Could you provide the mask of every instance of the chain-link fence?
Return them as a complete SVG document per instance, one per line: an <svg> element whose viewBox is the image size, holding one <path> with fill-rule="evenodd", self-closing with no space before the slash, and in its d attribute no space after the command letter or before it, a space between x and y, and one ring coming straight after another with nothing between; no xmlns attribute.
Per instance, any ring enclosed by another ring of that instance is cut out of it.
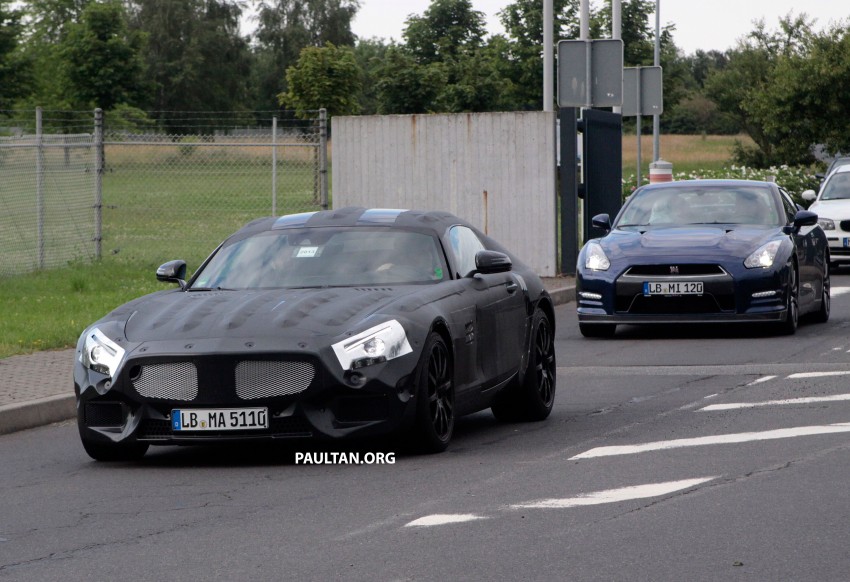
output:
<svg viewBox="0 0 850 582"><path fill-rule="evenodd" d="M197 265L221 240L254 218L328 207L327 124L324 109L311 120L299 120L284 112L210 113L152 112L147 120L112 119L97 112L80 122L78 112L66 119L45 116L40 123L15 114L0 122L0 162L0 248L4 253L0 276L61 265L76 259L96 257L154 264L179 257ZM88 133L66 133L71 129ZM31 111L32 120L41 115Z"/></svg>
<svg viewBox="0 0 850 582"><path fill-rule="evenodd" d="M224 114L163 113L159 115L158 125L166 131L128 131L119 129L106 118L104 126L105 169L103 177L104 210L103 253L134 259L162 260L180 257L196 264L221 240L249 221L257 217L319 209L327 206L325 139L326 127L324 111L309 121L278 117L270 113Z"/></svg>
<svg viewBox="0 0 850 582"><path fill-rule="evenodd" d="M0 276L40 269L61 266L78 259L89 259L95 255L96 228L95 223L95 150L90 111L85 127L78 124L75 112L39 111L25 115L6 115L0 119L0 252ZM66 133L51 133L59 124Z"/></svg>

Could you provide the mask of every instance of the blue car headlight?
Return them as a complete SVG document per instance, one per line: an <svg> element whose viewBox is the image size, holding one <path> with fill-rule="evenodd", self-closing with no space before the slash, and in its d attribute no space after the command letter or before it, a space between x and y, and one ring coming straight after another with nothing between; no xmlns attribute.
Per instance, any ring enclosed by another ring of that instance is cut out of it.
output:
<svg viewBox="0 0 850 582"><path fill-rule="evenodd" d="M343 370L356 369L390 360L412 352L411 348L402 325L397 320L390 320L332 345L335 354Z"/></svg>
<svg viewBox="0 0 850 582"><path fill-rule="evenodd" d="M758 268L767 268L773 265L782 241L778 240L774 240L764 244L746 258L744 262L744 266L749 269Z"/></svg>
<svg viewBox="0 0 850 582"><path fill-rule="evenodd" d="M108 338L105 334L95 327L87 331L84 339L83 348L80 354L79 361L88 368L113 378L117 372L125 354L125 350Z"/></svg>
<svg viewBox="0 0 850 582"><path fill-rule="evenodd" d="M606 271L610 266L610 262L600 244L593 242L588 242L585 252L585 268L592 270Z"/></svg>

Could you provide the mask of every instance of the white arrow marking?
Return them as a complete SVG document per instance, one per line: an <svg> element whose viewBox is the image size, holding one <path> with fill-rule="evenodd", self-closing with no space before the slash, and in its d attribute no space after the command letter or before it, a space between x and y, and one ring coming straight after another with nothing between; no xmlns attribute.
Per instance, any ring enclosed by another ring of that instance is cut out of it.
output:
<svg viewBox="0 0 850 582"><path fill-rule="evenodd" d="M470 514L436 514L420 518L411 522L407 523L405 527L426 527L457 523L461 523L485 519L486 517Z"/></svg>
<svg viewBox="0 0 850 582"><path fill-rule="evenodd" d="M731 403L710 405L700 409L697 411L713 411L739 409L773 406L809 404L831 402L850 400L850 394L837 395L820 397L810 397L747 403Z"/></svg>
<svg viewBox="0 0 850 582"><path fill-rule="evenodd" d="M558 509L612 503L629 500L641 499L660 496L690 488L712 480L718 477L701 478L642 485L602 491L584 494L577 497L560 499L548 499L510 506L513 509Z"/></svg>
<svg viewBox="0 0 850 582"><path fill-rule="evenodd" d="M664 441L653 442L635 445L598 447L570 458L569 460L586 459L600 457L630 454L695 446L701 446L738 443L827 434L850 432L850 423L839 423L825 426L810 426L758 432L740 433Z"/></svg>

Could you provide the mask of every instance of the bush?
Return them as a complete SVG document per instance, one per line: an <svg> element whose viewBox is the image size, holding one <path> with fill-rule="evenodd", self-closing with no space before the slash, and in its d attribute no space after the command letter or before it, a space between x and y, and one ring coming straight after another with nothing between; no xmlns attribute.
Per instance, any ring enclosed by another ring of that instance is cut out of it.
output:
<svg viewBox="0 0 850 582"><path fill-rule="evenodd" d="M802 192L808 189L819 190L820 182L810 167L798 166L774 166L764 169L733 165L719 170L698 170L687 173L676 173L674 168L673 176L674 180L704 179L738 179L762 181L772 180L787 190L795 202L803 206L808 206L809 202L802 199ZM635 176L633 175L623 176L623 195L624 199L634 191ZM648 183L648 176L644 178L644 183Z"/></svg>

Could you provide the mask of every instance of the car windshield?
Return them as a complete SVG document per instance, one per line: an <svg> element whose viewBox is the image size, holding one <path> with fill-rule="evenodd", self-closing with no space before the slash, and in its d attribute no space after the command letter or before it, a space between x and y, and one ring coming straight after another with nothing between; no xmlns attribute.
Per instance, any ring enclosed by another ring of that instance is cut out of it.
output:
<svg viewBox="0 0 850 582"><path fill-rule="evenodd" d="M778 225L784 224L783 216L770 189L747 186L706 186L683 185L679 187L645 188L636 192L629 200L615 226L619 228L655 226L673 226L699 224L723 224Z"/></svg>
<svg viewBox="0 0 850 582"><path fill-rule="evenodd" d="M842 172L833 174L829 177L824 185L821 195L821 200L827 200L850 199L850 172Z"/></svg>
<svg viewBox="0 0 850 582"><path fill-rule="evenodd" d="M315 228L272 230L225 243L196 277L190 289L254 289L402 284L429 284L443 280L447 271L439 249L438 242L433 236L419 232L384 228L355 227L351 228Z"/></svg>

